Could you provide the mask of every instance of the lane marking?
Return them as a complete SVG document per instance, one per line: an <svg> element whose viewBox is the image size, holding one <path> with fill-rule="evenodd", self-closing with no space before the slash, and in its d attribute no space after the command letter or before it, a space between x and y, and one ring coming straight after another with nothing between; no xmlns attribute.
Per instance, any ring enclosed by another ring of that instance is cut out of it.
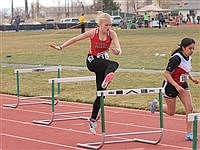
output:
<svg viewBox="0 0 200 150"><path fill-rule="evenodd" d="M68 128L63 128L51 126L47 126L34 124L32 123L19 121L6 119L1 119L0 117L0 121L1 120L17 123L26 124L28 125L42 127L47 128L51 128L57 130L66 131L70 131L72 132L84 134L91 135L91 134L92 133L83 131L77 130L75 130L70 128L66 129ZM170 147L183 149L187 149L191 150L191 148L178 146L177 145L163 144L160 143L156 145L160 145L166 147ZM115 137L113 138L120 139L126 139L128 138L120 137ZM96 136L103 136L100 134L96 134ZM183 133L185 133L184 131ZM177 134L177 131L176 132Z"/></svg>
<svg viewBox="0 0 200 150"><path fill-rule="evenodd" d="M65 145L51 142L47 141L44 141L36 139L24 137L15 135L8 134L0 133L0 135L5 136L6 136L19 139L31 141L38 142L40 143L52 145L62 147L76 149L83 150L83 149L76 147Z"/></svg>

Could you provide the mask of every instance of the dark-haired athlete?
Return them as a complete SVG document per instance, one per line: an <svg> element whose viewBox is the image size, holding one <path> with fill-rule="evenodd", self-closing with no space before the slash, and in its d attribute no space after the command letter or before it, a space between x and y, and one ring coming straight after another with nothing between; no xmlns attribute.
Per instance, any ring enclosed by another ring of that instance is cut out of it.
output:
<svg viewBox="0 0 200 150"><path fill-rule="evenodd" d="M167 114L171 116L175 114L176 112L176 97L178 96L184 106L186 114L186 129L187 131L185 139L191 141L193 140L192 129L192 123L187 121L188 113L192 113L193 109L192 104L192 98L189 88L188 90L188 85L187 80L189 79L193 81L196 84L200 83L200 80L194 78L190 73L191 69L192 69L191 64L191 55L193 54L194 50L195 42L193 39L189 38L184 38L181 42L180 47L173 52L172 56L169 60L167 67L164 73L165 80L163 84L164 90L164 98L166 102L166 103L163 107L163 111ZM153 113L155 112L158 105L158 104L157 100L153 100L150 107L151 112Z"/></svg>

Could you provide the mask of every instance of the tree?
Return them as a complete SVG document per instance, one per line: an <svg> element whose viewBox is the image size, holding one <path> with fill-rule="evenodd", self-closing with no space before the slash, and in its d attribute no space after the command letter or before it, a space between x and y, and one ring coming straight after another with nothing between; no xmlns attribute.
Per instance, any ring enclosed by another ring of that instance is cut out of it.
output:
<svg viewBox="0 0 200 150"><path fill-rule="evenodd" d="M28 9L28 0L25 0L25 16L27 20L29 18Z"/></svg>
<svg viewBox="0 0 200 150"><path fill-rule="evenodd" d="M103 5L104 3L103 7L104 5L103 9L106 10L119 10L121 5L119 3L115 2L112 0L103 0Z"/></svg>
<svg viewBox="0 0 200 150"><path fill-rule="evenodd" d="M119 10L121 5L119 3L115 2L112 0L94 0L93 3L93 4L91 8L96 10L97 11L112 10Z"/></svg>
<svg viewBox="0 0 200 150"><path fill-rule="evenodd" d="M14 9L13 4L13 0L11 0L11 10L12 20L14 17Z"/></svg>

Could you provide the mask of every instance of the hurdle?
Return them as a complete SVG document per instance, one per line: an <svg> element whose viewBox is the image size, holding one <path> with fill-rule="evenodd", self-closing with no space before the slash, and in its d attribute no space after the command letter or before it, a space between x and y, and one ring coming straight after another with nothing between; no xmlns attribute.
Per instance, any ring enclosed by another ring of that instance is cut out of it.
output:
<svg viewBox="0 0 200 150"><path fill-rule="evenodd" d="M60 78L53 78L48 80L49 83L51 83L52 90L52 94L51 98L52 102L51 113L51 119L43 120L33 120L33 123L45 125L49 125L53 122L58 121L75 120L82 119L82 120L86 120L89 118L87 117L80 116L76 117L64 117L65 114L66 115L70 115L86 113L90 113L92 111L81 111L71 112L55 113L55 108L54 104L55 96L55 83L60 83L58 84L63 83L76 82L89 81L96 80L96 77L94 76L87 76L83 77L76 77ZM63 116L63 117L58 118L54 118L57 116Z"/></svg>
<svg viewBox="0 0 200 150"><path fill-rule="evenodd" d="M86 143L82 144L81 143L77 143L77 146L86 148L91 149L98 149L102 148L104 144L122 143L125 142L139 142L151 144L157 144L161 141L163 134L163 119L162 100L162 95L163 91L162 88L143 88L141 89L129 89L113 90L97 91L97 96L100 96L101 115L101 129L102 134L101 136L102 138L101 142L90 143ZM133 94L159 94L159 102L160 120L160 129L158 130L153 131L137 132L122 133L112 134L107 134L106 136L105 123L104 102L104 97L106 96L125 95L131 95ZM143 134L160 134L159 138L156 140L151 140L136 138L129 138L117 140L112 140L106 141L106 138L113 137L123 136L132 135L140 135Z"/></svg>
<svg viewBox="0 0 200 150"><path fill-rule="evenodd" d="M187 118L189 122L193 122L193 137L192 150L197 150L198 148L197 144L198 136L198 121L200 121L200 113L190 113L192 114L188 114L188 118Z"/></svg>
<svg viewBox="0 0 200 150"><path fill-rule="evenodd" d="M60 78L60 73L62 69L61 66L50 66L52 67L35 68L19 69L15 69L14 72L16 75L16 88L17 102L14 104L5 104L2 106L6 107L17 108L19 106L26 105L43 104L50 104L51 106L51 102L44 101L38 102L21 102L23 101L30 100L28 99L45 98L49 98L52 96L42 96L26 97L21 97L20 94L20 73L25 73L42 72L53 72L57 71L57 77ZM55 104L55 105L57 104L59 100L60 90L60 83L58 83L57 98Z"/></svg>

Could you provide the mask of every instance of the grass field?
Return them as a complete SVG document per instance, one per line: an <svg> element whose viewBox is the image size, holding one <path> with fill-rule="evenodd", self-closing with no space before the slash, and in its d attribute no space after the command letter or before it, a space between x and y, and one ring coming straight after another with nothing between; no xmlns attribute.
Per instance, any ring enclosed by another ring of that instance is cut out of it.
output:
<svg viewBox="0 0 200 150"><path fill-rule="evenodd" d="M193 37L196 41L196 48L193 57L193 71L200 72L200 26L195 27L180 27L161 29L148 29L126 30L116 30L119 37L123 52L120 57L110 55L112 59L117 60L120 64L120 68L129 68L148 69L163 70L165 67L173 49L177 48L177 45L183 37ZM85 60L87 52L89 48L89 40L80 41L79 43L67 48L62 52L58 52L48 47L49 44L54 43L60 44L66 40L80 33L80 30L53 30L51 31L42 31L11 33L5 32L1 32L1 63L28 64L56 65L85 66ZM110 84L109 89L139 88L146 87L161 87L163 78L161 73L132 73L118 72L114 81ZM21 75L21 94L29 96L36 95L50 95L50 86L47 82L48 77L49 78L55 77L55 73L32 73ZM61 85L61 97L63 100L80 102L93 103L95 96L95 82L74 83L71 84L67 83ZM158 95L137 95L135 96L113 97L108 97L106 101L106 105L118 106L142 109L148 109L151 100ZM7 67L1 67L1 75L0 92L3 93L16 94L15 76L13 70L17 68ZM194 108L195 112L200 112L200 95L198 94L200 85L195 85L189 82L193 98ZM76 76L93 75L90 71L68 71L64 70L62 73L62 77ZM178 101L177 108L177 113L183 113L182 105ZM156 53L165 54L165 56L155 56ZM13 57L4 57L9 54Z"/></svg>

